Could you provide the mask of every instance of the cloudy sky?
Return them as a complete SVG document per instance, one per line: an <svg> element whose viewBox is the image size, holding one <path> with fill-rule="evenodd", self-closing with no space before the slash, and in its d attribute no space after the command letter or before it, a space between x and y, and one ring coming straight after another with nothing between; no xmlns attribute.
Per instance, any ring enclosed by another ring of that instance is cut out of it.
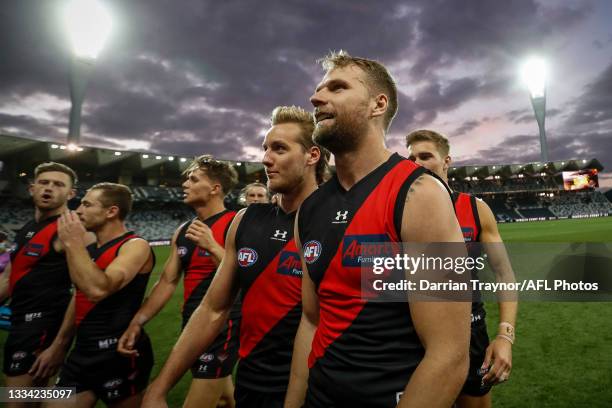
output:
<svg viewBox="0 0 612 408"><path fill-rule="evenodd" d="M532 54L547 58L551 73L548 90L547 132L551 160L597 157L612 172L612 24L612 1L581 1L518 0L506 1L276 0L272 1L224 0L106 0L114 18L114 31L97 62L89 84L83 112L83 145L144 150L179 155L210 153L224 159L259 160L262 136L271 110L278 105L296 104L310 109L309 97L323 73L315 61L330 50L345 49L354 55L378 59L387 65L399 84L400 108L387 139L389 148L405 153L403 138L408 131L426 126L449 135L455 161L462 164L517 163L539 159L538 131L527 94L518 77L521 60ZM64 0L8 0L0 11L0 132L51 141L65 141L70 104L68 78L71 52L58 16ZM612 187L612 176L603 175L601 184Z"/></svg>

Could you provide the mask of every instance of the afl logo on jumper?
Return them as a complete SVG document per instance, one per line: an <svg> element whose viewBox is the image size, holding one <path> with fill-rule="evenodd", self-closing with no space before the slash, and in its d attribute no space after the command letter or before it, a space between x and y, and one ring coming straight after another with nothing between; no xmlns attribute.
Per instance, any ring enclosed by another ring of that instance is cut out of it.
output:
<svg viewBox="0 0 612 408"><path fill-rule="evenodd" d="M183 257L188 253L188 249L184 246L179 246L177 250L179 257Z"/></svg>
<svg viewBox="0 0 612 408"><path fill-rule="evenodd" d="M210 362L215 359L213 354L205 353L200 356L199 359L201 362L206 363Z"/></svg>
<svg viewBox="0 0 612 408"><path fill-rule="evenodd" d="M474 235L475 237L474 229L470 227L461 227L465 243L466 242L470 242L474 241Z"/></svg>
<svg viewBox="0 0 612 408"><path fill-rule="evenodd" d="M248 267L254 265L258 258L258 255L256 251L250 248L240 248L237 254L238 262L241 267Z"/></svg>
<svg viewBox="0 0 612 408"><path fill-rule="evenodd" d="M315 240L311 240L304 244L304 259L306 263L310 264L315 262L319 257L322 251L322 247L321 243Z"/></svg>

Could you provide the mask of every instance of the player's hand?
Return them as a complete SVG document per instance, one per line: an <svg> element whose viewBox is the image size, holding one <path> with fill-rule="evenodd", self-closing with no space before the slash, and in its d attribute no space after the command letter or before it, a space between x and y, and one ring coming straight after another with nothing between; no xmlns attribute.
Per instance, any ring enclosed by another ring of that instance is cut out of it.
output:
<svg viewBox="0 0 612 408"><path fill-rule="evenodd" d="M188 228L186 232L185 237L193 242L200 247L210 251L213 248L218 245L213 236L212 231L208 226L199 220L195 220Z"/></svg>
<svg viewBox="0 0 612 408"><path fill-rule="evenodd" d="M68 211L63 213L58 220L58 237L64 246L68 246L76 244L84 244L87 239L87 232L75 211Z"/></svg>
<svg viewBox="0 0 612 408"><path fill-rule="evenodd" d="M496 338L491 342L486 351L485 359L481 368L488 368L489 370L483 378L483 382L488 385L494 385L502 383L508 380L512 369L512 346L510 342L502 338Z"/></svg>
<svg viewBox="0 0 612 408"><path fill-rule="evenodd" d="M140 408L168 408L168 405L166 401L166 395L158 392L155 386L152 382L147 389L144 396Z"/></svg>
<svg viewBox="0 0 612 408"><path fill-rule="evenodd" d="M30 375L36 379L47 379L56 374L63 362L67 351L62 346L56 346L52 344L51 346L41 352L38 356L28 373Z"/></svg>
<svg viewBox="0 0 612 408"><path fill-rule="evenodd" d="M121 354L127 357L139 355L138 350L133 347L139 339L142 332L142 328L139 324L135 323L131 323L121 337L118 342L117 351Z"/></svg>

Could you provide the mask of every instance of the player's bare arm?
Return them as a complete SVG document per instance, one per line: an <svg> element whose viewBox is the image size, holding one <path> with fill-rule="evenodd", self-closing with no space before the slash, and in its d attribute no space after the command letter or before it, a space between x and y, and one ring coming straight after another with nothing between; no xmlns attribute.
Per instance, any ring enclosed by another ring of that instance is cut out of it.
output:
<svg viewBox="0 0 612 408"><path fill-rule="evenodd" d="M303 257L302 246L299 237L298 225L299 209L296 217L294 231L294 236L302 264L302 315L294 343L289 384L285 401L285 408L298 408L303 405L307 388L308 377L309 373L308 362L308 356L310 352L313 339L318 324L319 316L318 298L316 292L314 283L309 276L306 264Z"/></svg>
<svg viewBox="0 0 612 408"><path fill-rule="evenodd" d="M9 263L6 267L4 271L0 274L0 304L5 300L8 298L9 292L9 285L11 269L11 264Z"/></svg>
<svg viewBox="0 0 612 408"><path fill-rule="evenodd" d="M64 360L67 352L70 347L75 331L75 297L74 294L66 310L62 324L52 344L39 355L28 373L36 379L46 379L56 374Z"/></svg>
<svg viewBox="0 0 612 408"><path fill-rule="evenodd" d="M412 376L397 407L447 407L452 405L465 380L469 362L468 358L470 331L470 316L471 302L435 302L410 302L410 311L415 329L425 349L425 354ZM423 175L413 183L407 195L402 221L401 237L403 242L464 242L449 195L440 182L427 175Z"/></svg>
<svg viewBox="0 0 612 408"><path fill-rule="evenodd" d="M144 398L142 407L152 407L165 406L165 397L169 391L191 366L201 353L211 344L222 329L230 313L238 292L238 283L236 278L237 262L235 247L236 230L245 211L240 211L230 225L226 240L226 253L206 295L189 320L157 378L151 383Z"/></svg>
<svg viewBox="0 0 612 408"><path fill-rule="evenodd" d="M516 318L518 307L518 302L514 300L517 294L502 293L503 299L499 301L499 321L498 334L488 347L485 356L482 368L488 369L487 373L483 378L484 383L496 384L505 381L509 378L512 367L512 347L515 336L514 329L516 325ZM487 254L489 263L496 276L496 282L514 282L515 278L509 258L498 230L494 215L488 205L481 200L476 200L478 213L481 223L480 239Z"/></svg>
<svg viewBox="0 0 612 408"><path fill-rule="evenodd" d="M222 246L214 239L212 231L206 224L199 220L196 220L191 223L186 232L185 237L193 242L200 247L208 251L211 255L213 262L218 266L223 258L225 251L224 247Z"/></svg>
<svg viewBox="0 0 612 408"><path fill-rule="evenodd" d="M86 231L75 212L67 212L62 215L58 222L58 235L65 250L71 279L77 288L83 292L87 298L94 302L98 302L121 289L131 281L140 270L150 261L151 257L149 244L144 239L134 239L127 242L123 245L118 255L104 272L92 261L86 247Z"/></svg>
<svg viewBox="0 0 612 408"><path fill-rule="evenodd" d="M181 267L176 245L176 240L181 227L179 227L175 232L172 238L170 254L165 264L159 279L155 284L148 297L144 303L135 315L128 328L118 341L118 352L127 356L133 355L137 355L138 351L134 347L141 335L143 326L157 315L170 300L178 285L181 277Z"/></svg>

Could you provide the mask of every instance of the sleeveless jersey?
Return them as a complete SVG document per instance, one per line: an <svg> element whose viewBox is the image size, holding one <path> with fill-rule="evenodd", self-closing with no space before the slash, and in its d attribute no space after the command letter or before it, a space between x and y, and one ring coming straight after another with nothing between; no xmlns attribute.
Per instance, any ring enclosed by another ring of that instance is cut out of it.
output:
<svg viewBox="0 0 612 408"><path fill-rule="evenodd" d="M71 297L71 283L66 260L64 255L57 252L53 247L53 242L57 234L57 220L60 216L54 216L38 222L32 221L26 224L18 233L15 240L16 248L11 254L11 271L9 283L9 292L11 297L12 319L13 324L18 324L22 322L33 322L40 319L62 319Z"/></svg>
<svg viewBox="0 0 612 408"><path fill-rule="evenodd" d="M481 256L482 250L480 243L480 238L481 226L475 197L467 193L453 192L452 194L453 202L457 218L461 228L468 251L468 256L475 258ZM472 304L472 322L475 323L485 318L485 312L484 305L481 300L480 292L477 289L473 294L475 300ZM471 280L478 280L477 270L473 267L471 270Z"/></svg>
<svg viewBox="0 0 612 408"><path fill-rule="evenodd" d="M116 351L118 340L127 328L133 317L140 307L143 300L150 274L155 262L148 273L139 273L123 288L111 295L96 303L90 301L83 292L77 289L76 293L75 312L76 316L75 320L77 328L75 349L97 351ZM98 247L96 243L89 245L87 249L91 258L100 269L104 271L118 255L122 245L132 239L139 237L132 232L128 232Z"/></svg>
<svg viewBox="0 0 612 408"><path fill-rule="evenodd" d="M251 204L245 212L236 232L236 247L238 263L238 276L242 297L242 320L240 330L240 360L237 381L242 386L252 390L271 393L284 392L288 385L293 344L301 316L301 289L302 267L293 236L295 213L285 214L278 206L271 204Z"/></svg>
<svg viewBox="0 0 612 408"><path fill-rule="evenodd" d="M217 268L210 253L204 249L199 247L193 242L184 236L188 228L194 220L187 222L181 227L177 236L176 243L178 253L184 275L184 290L183 321L184 325L198 306L205 295L215 275ZM216 242L223 247L225 247L225 237L231 223L236 213L233 211L225 210L203 221L212 231L213 236ZM232 317L236 317L236 314L233 310Z"/></svg>
<svg viewBox="0 0 612 408"><path fill-rule="evenodd" d="M372 242L401 242L401 223L406 195L413 181L424 173L426 169L394 153L388 160L346 191L335 176L307 198L301 207L298 220L300 239L309 274L315 285L319 301L319 321L308 362L310 369L310 384L317 383L328 390L322 392L338 401L356 406L386 406L390 399L395 403L397 394L402 391L424 355L424 349L413 326L408 303L367 301L361 295L361 256L363 245Z"/></svg>

